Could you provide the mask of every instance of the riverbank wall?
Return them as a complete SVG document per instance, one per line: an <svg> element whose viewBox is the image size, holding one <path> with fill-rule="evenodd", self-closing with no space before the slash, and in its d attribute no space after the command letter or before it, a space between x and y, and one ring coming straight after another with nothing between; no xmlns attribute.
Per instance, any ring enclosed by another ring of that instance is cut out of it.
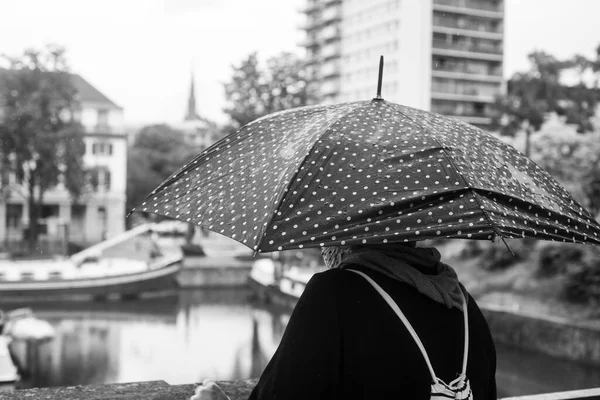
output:
<svg viewBox="0 0 600 400"><path fill-rule="evenodd" d="M529 313L511 309L507 307L490 304L479 304L480 308L486 319L493 337L496 342L525 349L568 360L595 366L600 366L600 327L596 324L574 321L565 318Z"/></svg>
<svg viewBox="0 0 600 400"><path fill-rule="evenodd" d="M479 303L479 307L486 319L495 342L536 352L563 359L595 366L600 366L600 324L585 323L548 315L540 315L516 310L510 307L484 303ZM266 287L255 284L255 291L258 298L264 301L292 309L298 301L295 297L281 292L274 287Z"/></svg>
<svg viewBox="0 0 600 400"><path fill-rule="evenodd" d="M179 286L186 289L199 288L241 287L248 285L248 279L252 266L254 260L250 259L224 255L216 256L200 256L198 257L186 256L183 262L183 267L176 278Z"/></svg>

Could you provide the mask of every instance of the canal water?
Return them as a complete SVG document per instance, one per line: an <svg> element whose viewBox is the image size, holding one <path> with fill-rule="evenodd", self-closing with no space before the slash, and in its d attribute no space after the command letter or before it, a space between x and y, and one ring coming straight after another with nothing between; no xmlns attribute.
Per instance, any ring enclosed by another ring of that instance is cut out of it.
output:
<svg viewBox="0 0 600 400"><path fill-rule="evenodd" d="M163 380L171 384L184 384L197 382L205 378L220 380L244 379L258 377L276 348L290 315L289 310L271 307L252 301L249 290L219 290L183 291L157 298L119 302L43 303L30 305L39 316L46 319L56 328L57 336L53 341L41 345L30 358L35 364L30 377L22 383L22 387L63 386L157 380ZM497 344L498 360L497 382L499 397L549 392L596 387L600 387L600 368L588 367Z"/></svg>

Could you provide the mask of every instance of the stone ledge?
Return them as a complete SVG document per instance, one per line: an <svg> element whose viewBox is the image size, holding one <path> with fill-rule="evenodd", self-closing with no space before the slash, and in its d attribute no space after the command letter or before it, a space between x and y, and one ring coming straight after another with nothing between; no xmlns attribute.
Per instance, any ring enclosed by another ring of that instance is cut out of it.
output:
<svg viewBox="0 0 600 400"><path fill-rule="evenodd" d="M138 382L119 384L95 385L26 389L0 393L0 400L79 400L83 399L98 400L188 400L194 393L197 384L175 385L170 385L163 381L152 381L148 382ZM219 381L218 384L232 400L247 400L257 380L246 380L244 381Z"/></svg>
<svg viewBox="0 0 600 400"><path fill-rule="evenodd" d="M163 381L152 381L148 382L138 382L119 384L95 385L17 390L10 392L0 393L0 400L79 400L83 399L98 400L188 400L194 393L197 384L170 385ZM600 388L552 393L518 397L504 398L504 400L600 400ZM251 380L229 381L218 381L217 383L232 400L246 400L257 382L256 378Z"/></svg>

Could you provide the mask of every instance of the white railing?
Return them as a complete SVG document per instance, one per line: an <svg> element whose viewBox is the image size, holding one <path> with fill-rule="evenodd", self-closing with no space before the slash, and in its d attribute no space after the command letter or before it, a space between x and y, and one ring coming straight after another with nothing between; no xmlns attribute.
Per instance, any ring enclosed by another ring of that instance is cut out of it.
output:
<svg viewBox="0 0 600 400"><path fill-rule="evenodd" d="M134 237L151 231L153 224L143 224L114 237L91 246L80 252L73 254L70 258L71 261L77 264L81 263L86 258L92 256L97 256L101 252L124 241Z"/></svg>

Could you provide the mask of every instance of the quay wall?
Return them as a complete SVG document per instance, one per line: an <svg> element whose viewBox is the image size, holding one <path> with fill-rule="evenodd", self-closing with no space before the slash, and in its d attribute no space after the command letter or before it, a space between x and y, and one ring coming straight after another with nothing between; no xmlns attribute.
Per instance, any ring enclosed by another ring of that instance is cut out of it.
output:
<svg viewBox="0 0 600 400"><path fill-rule="evenodd" d="M504 307L488 304L478 304L488 323L493 337L496 342L534 351L560 358L595 366L600 366L600 327L594 324L579 322L557 317L520 312Z"/></svg>
<svg viewBox="0 0 600 400"><path fill-rule="evenodd" d="M479 306L488 323L495 342L538 352L555 357L600 367L600 325L573 321L567 319L545 315L538 315L514 310L508 307L504 307L491 304L480 303ZM257 294L259 298L271 303L291 308L295 306L298 299L280 292L273 288L255 285Z"/></svg>
<svg viewBox="0 0 600 400"><path fill-rule="evenodd" d="M183 263L183 268L177 276L177 282L183 288L203 288L234 287L247 286L248 280L252 266L252 262L234 257L226 256L211 256L193 257L185 256Z"/></svg>

